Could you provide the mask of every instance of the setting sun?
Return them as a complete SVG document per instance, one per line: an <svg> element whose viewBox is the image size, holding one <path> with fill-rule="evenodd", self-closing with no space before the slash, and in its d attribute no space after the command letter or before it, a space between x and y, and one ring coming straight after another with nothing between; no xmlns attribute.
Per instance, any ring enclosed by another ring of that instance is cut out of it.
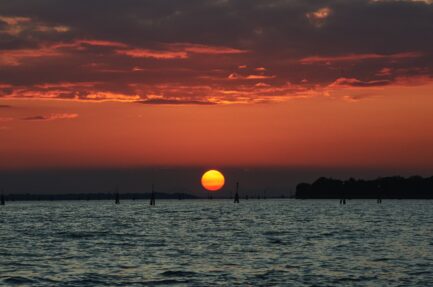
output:
<svg viewBox="0 0 433 287"><path fill-rule="evenodd" d="M216 191L220 189L224 186L225 180L225 179L222 173L217 170L210 170L206 172L202 175L201 181L202 185L206 190L211 191Z"/></svg>

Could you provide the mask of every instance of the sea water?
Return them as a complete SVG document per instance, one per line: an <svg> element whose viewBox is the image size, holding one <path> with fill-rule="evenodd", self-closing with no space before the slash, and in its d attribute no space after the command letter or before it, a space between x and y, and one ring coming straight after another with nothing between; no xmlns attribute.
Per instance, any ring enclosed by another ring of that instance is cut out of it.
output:
<svg viewBox="0 0 433 287"><path fill-rule="evenodd" d="M351 200L340 206L338 200L268 200L241 200L240 205L227 200L157 200L155 208L150 206L148 201L122 201L117 205L109 201L6 202L6 206L0 206L0 285L11 286L246 286L433 286L433 201L409 200L383 200L382 205L373 200Z"/></svg>

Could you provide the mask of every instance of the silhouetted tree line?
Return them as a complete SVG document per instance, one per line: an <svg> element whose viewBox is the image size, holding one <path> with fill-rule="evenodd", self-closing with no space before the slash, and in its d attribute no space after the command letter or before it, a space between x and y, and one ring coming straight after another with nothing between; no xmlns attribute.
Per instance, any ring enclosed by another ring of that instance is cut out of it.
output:
<svg viewBox="0 0 433 287"><path fill-rule="evenodd" d="M66 200L112 200L116 197L114 193L88 193L86 194L80 193L76 194L11 194L5 195L6 201L43 201ZM156 199L196 199L199 198L191 194L181 193L155 193ZM120 193L119 195L120 199L128 199L135 200L146 199L150 199L152 193Z"/></svg>
<svg viewBox="0 0 433 287"><path fill-rule="evenodd" d="M433 199L433 177L424 178L420 176L414 176L407 178L396 176L391 177L386 177L378 178L374 180L350 179L345 181L329 178L321 177L312 184L304 183L297 184L295 197L299 199L307 199L311 198L320 199L339 199L343 198L350 199Z"/></svg>

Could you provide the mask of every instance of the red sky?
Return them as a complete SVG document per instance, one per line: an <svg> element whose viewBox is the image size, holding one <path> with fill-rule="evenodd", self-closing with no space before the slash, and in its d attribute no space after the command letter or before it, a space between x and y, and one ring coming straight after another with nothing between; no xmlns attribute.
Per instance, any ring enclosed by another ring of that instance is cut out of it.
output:
<svg viewBox="0 0 433 287"><path fill-rule="evenodd" d="M427 169L433 168L433 77L433 5L426 1L324 1L316 4L303 1L212 1L171 2L167 1L93 1L85 7L74 1L61 1L53 8L50 1L30 2L16 0L3 2L0 12L0 169L56 167L222 166L292 166Z"/></svg>

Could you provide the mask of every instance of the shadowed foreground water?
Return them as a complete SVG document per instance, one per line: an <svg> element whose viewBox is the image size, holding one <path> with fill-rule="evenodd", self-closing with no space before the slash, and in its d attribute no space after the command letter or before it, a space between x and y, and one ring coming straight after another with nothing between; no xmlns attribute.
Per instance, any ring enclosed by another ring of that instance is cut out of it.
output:
<svg viewBox="0 0 433 287"><path fill-rule="evenodd" d="M308 286L433 286L433 201L409 201L387 200L380 205L371 200L353 200L340 207L337 200L243 200L238 206L227 200L157 201L156 207L150 207L147 201L122 201L119 206L110 201L34 202L10 202L0 208L0 285L45 286L146 286L165 285L188 286L242 285L267 286L281 285Z"/></svg>

